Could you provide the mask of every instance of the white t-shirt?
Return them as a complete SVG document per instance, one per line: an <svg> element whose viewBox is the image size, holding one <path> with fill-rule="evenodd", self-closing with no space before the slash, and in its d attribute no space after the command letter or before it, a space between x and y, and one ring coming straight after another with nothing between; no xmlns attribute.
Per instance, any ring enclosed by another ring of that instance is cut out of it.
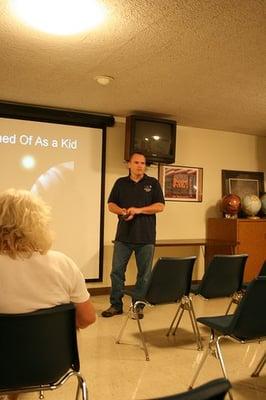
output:
<svg viewBox="0 0 266 400"><path fill-rule="evenodd" d="M45 256L35 252L32 257L28 259L12 259L8 256L4 255L0 255L0 313L21 313L34 311L39 309L52 307L61 304L65 304L70 302L77 303L85 302L90 296L86 287L83 275L76 265L73 260L68 257L64 254L57 251L49 251Z"/></svg>

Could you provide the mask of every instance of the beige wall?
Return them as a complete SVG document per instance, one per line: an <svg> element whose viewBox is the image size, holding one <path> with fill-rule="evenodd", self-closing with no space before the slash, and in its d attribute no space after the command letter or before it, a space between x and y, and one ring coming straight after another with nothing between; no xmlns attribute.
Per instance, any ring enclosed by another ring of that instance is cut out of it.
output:
<svg viewBox="0 0 266 400"><path fill-rule="evenodd" d="M210 217L221 216L218 205L221 194L221 169L253 171L262 171L266 174L266 137L259 137L250 135L180 126L177 130L176 159L174 164L198 167L203 167L203 201L199 203L179 202L167 202L164 213L157 215L157 239L176 239L205 238L206 219ZM116 122L115 126L107 129L106 191L106 201L114 181L119 177L127 174L127 168L123 160L124 148L125 126L123 122ZM111 267L112 243L115 233L117 218L109 212L105 206L104 261L103 283L89 283L89 287L111 286L109 276ZM172 256L177 255L197 255L198 257L193 279L200 279L203 271L203 255L199 248L193 247L165 248L156 249L155 257L166 255ZM133 284L135 277L135 266L134 259L129 263L126 284ZM152 166L147 169L147 174L158 177L158 166Z"/></svg>

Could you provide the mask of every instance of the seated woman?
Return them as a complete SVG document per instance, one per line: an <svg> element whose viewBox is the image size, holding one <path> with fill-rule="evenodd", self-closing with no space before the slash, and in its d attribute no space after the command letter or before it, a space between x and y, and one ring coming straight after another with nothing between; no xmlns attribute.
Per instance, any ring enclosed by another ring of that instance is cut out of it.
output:
<svg viewBox="0 0 266 400"><path fill-rule="evenodd" d="M58 251L50 250L52 243L52 234L49 226L50 220L50 208L40 199L28 191L11 189L0 194L0 280L1 284L0 297L0 313L23 313L51 307L61 304L74 303L76 308L76 328L84 328L95 322L96 314L86 287L84 277L72 259ZM13 400L18 397L11 395L8 399Z"/></svg>

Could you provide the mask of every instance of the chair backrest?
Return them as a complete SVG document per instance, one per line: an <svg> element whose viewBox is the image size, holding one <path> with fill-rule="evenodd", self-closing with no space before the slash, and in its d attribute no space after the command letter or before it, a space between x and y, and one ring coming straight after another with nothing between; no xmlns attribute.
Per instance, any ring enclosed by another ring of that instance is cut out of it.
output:
<svg viewBox="0 0 266 400"><path fill-rule="evenodd" d="M79 371L79 360L77 344L75 321L75 308L73 304L67 304L34 312L21 314L0 314L0 352L1 356L0 371L0 390L21 388L46 384L54 383L66 373L70 368L75 371Z"/></svg>
<svg viewBox="0 0 266 400"><path fill-rule="evenodd" d="M206 298L213 298L230 296L236 291L240 290L242 284L245 266L248 256L247 254L242 254L238 255L215 255L208 266L204 275L201 282L198 292L201 295Z"/></svg>
<svg viewBox="0 0 266 400"><path fill-rule="evenodd" d="M255 279L248 285L247 290L236 310L234 316L230 325L230 334L240 339L245 340L251 340L266 337L266 320L265 315L266 293L266 276L259 277Z"/></svg>
<svg viewBox="0 0 266 400"><path fill-rule="evenodd" d="M178 394L166 397L157 398L152 400L223 400L226 394L231 387L230 383L227 379L222 378L216 379L206 383L196 388L183 393Z"/></svg>
<svg viewBox="0 0 266 400"><path fill-rule="evenodd" d="M259 276L266 276L266 259L263 264L259 273Z"/></svg>
<svg viewBox="0 0 266 400"><path fill-rule="evenodd" d="M189 295L193 269L196 258L196 256L189 257L162 257L158 259L153 268L145 299L152 304L158 304L175 302L180 299L185 295Z"/></svg>

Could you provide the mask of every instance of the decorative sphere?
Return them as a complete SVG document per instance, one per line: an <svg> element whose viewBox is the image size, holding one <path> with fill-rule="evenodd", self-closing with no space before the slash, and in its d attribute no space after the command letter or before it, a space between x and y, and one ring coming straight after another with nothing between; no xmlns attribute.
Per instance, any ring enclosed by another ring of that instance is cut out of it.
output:
<svg viewBox="0 0 266 400"><path fill-rule="evenodd" d="M254 195L247 195L243 198L242 203L242 208L245 214L249 217L255 217L261 208L261 202L258 196Z"/></svg>
<svg viewBox="0 0 266 400"><path fill-rule="evenodd" d="M260 201L261 199L261 208L263 213L266 214L266 193L265 193L261 196Z"/></svg>
<svg viewBox="0 0 266 400"><path fill-rule="evenodd" d="M237 215L241 208L241 200L239 196L234 194L228 194L223 197L221 201L221 206L222 210L226 215L227 216L237 216Z"/></svg>

